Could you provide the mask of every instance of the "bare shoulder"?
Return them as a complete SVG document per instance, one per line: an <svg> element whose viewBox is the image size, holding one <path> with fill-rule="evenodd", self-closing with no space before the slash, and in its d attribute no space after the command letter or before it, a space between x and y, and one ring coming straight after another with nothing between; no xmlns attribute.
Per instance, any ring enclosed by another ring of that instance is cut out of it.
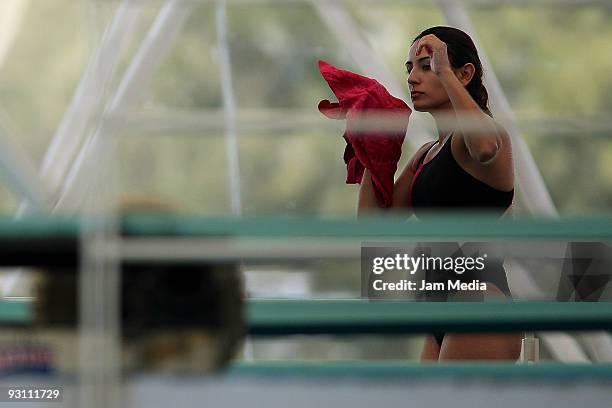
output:
<svg viewBox="0 0 612 408"><path fill-rule="evenodd" d="M416 171L420 159L432 145L436 143L436 141L429 141L422 145L413 155L409 161L408 166L414 171Z"/></svg>
<svg viewBox="0 0 612 408"><path fill-rule="evenodd" d="M514 186L514 168L511 138L507 130L500 124L494 120L495 130L495 134L491 135L491 140L497 139L497 149L492 159L486 162L480 162L472 157L466 145L463 136L456 141L453 137L452 149L452 153L456 161L464 170L475 178L496 189L504 191L510 191Z"/></svg>
<svg viewBox="0 0 612 408"><path fill-rule="evenodd" d="M417 149L413 154L405 166L399 177L397 179L394 184L393 207L398 208L408 208L410 205L410 199L412 182L417 169L419 160L431 145L435 143L435 141L424 143L419 149Z"/></svg>
<svg viewBox="0 0 612 408"><path fill-rule="evenodd" d="M505 127L501 125L498 121L493 122L495 123L497 133L501 138L503 143L510 142L511 138L508 132Z"/></svg>

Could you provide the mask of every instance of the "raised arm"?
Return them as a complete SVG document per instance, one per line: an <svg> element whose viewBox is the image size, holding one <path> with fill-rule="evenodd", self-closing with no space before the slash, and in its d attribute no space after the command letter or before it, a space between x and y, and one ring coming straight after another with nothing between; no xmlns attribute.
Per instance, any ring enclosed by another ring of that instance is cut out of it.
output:
<svg viewBox="0 0 612 408"><path fill-rule="evenodd" d="M501 147L503 130L496 123L478 104L469 93L466 87L472 80L476 80L474 76L476 69L472 63L468 63L455 70L451 67L448 56L446 44L434 35L427 35L418 40L417 56L424 52L431 57L431 69L437 75L445 89L456 114L458 126L469 155L476 161L482 164L489 164L494 160Z"/></svg>
<svg viewBox="0 0 612 408"><path fill-rule="evenodd" d="M485 164L492 162L495 158L501 147L502 139L499 128L494 120L481 109L467 91L456 75L450 70L445 70L440 75L441 81L447 92L454 109L457 114L457 122L459 129L468 152L473 159L480 163Z"/></svg>

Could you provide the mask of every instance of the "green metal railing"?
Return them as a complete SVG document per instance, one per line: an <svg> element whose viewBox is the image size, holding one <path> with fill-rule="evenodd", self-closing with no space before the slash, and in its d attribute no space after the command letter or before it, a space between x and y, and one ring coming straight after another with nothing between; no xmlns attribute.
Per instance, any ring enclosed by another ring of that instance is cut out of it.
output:
<svg viewBox="0 0 612 408"><path fill-rule="evenodd" d="M121 217L122 230L129 235L146 235L220 237L266 237L271 238L316 237L339 238L380 237L429 238L452 239L458 238L475 239L583 240L600 241L612 240L612 217L567 218L562 220L525 218L507 219L462 214L444 216L418 221L395 216L364 218L357 219L353 217L336 218L290 217L211 217L147 214L138 213ZM79 219L67 217L29 217L16 220L8 217L0 217L0 238L38 236L77 236L81 225Z"/></svg>
<svg viewBox="0 0 612 408"><path fill-rule="evenodd" d="M427 333L439 331L456 332L485 332L565 330L612 330L612 302L582 302L578 303L560 302L421 302L349 300L302 300L298 301L260 300L251 300L248 306L248 320L250 333L258 335L325 334L364 334L375 333L396 334Z"/></svg>
<svg viewBox="0 0 612 408"><path fill-rule="evenodd" d="M328 334L337 335L430 333L442 330L446 332L496 332L546 330L612 330L612 302L587 303L523 302L476 303L464 302L441 303L392 301L352 300L249 300L247 304L247 324L250 335L281 336L299 334ZM145 214L121 216L120 222L123 235L118 241L142 237L187 238L204 238L203 243L209 238L254 239L266 238L288 240L295 238L319 238L345 240L372 240L387 238L446 240L464 239L481 240L513 240L612 241L612 217L563 219L498 219L472 216L438 217L419 222L396 217L319 219L290 217L222 218ZM539 364L535 366L516 366L509 364L457 364L413 365L400 362L328 362L322 363L290 362L286 363L242 363L233 365L229 370L230 375L248 375L282 377L293 376L304 378L345 378L408 379L450 376L457 378L479 376L486 378L549 378L574 380L582 378L612 381L612 364L584 365ZM81 219L66 217L34 217L21 219L0 218L0 238L6 242L16 241L18 247L31 238L44 242L69 238L67 246L75 246L82 230ZM0 305L0 323L29 326L33 319L32 302L1 300Z"/></svg>
<svg viewBox="0 0 612 408"><path fill-rule="evenodd" d="M330 334L339 335L380 334L411 334L441 331L453 332L482 332L566 330L612 330L612 302L582 303L538 302L490 302L486 303L452 302L437 303L432 302L372 301L358 300L252 300L247 302L247 321L249 334L256 335ZM0 321L5 324L27 324L33 320L32 304L27 301L0 301Z"/></svg>
<svg viewBox="0 0 612 408"><path fill-rule="evenodd" d="M509 363L493 363L487 362L418 364L398 361L389 362L375 361L339 361L332 362L292 361L290 362L238 362L230 366L227 371L227 376L240 378L249 377L287 380L291 379L320 381L325 380L357 380L393 382L408 381L456 379L457 380L471 380L475 378L507 382L512 380L529 381L537 380L564 381L593 381L612 382L612 364L575 364L541 363L534 365L517 365Z"/></svg>

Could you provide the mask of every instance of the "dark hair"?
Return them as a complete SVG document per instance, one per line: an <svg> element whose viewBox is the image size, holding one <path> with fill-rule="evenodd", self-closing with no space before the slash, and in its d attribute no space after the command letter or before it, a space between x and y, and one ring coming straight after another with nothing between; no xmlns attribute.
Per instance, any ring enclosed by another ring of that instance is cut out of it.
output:
<svg viewBox="0 0 612 408"><path fill-rule="evenodd" d="M469 93L484 112L491 116L493 116L488 106L488 93L482 82L483 70L476 47L469 35L462 31L456 28L444 26L437 26L426 29L422 32L414 39L413 43L426 35L433 34L446 44L450 63L453 68L457 69L462 67L468 63L472 63L475 68L474 76L468 84L466 88Z"/></svg>

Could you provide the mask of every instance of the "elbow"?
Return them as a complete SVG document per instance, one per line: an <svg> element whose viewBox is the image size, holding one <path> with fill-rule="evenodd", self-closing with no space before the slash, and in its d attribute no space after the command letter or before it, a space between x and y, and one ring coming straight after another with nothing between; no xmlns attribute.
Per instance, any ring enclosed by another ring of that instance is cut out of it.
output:
<svg viewBox="0 0 612 408"><path fill-rule="evenodd" d="M497 138L491 138L488 140L482 141L475 146L472 147L471 152L471 156L481 164L490 164L496 157L500 149L501 141Z"/></svg>
<svg viewBox="0 0 612 408"><path fill-rule="evenodd" d="M484 146L476 150L473 154L473 158L482 164L488 164L492 162L496 157L499 150L499 148L496 143L495 145Z"/></svg>
<svg viewBox="0 0 612 408"><path fill-rule="evenodd" d="M488 133L482 137L477 137L466 140L466 147L468 147L469 155L475 160L484 165L492 163L495 159L501 148L504 137L505 131L498 129L496 129L489 134Z"/></svg>

